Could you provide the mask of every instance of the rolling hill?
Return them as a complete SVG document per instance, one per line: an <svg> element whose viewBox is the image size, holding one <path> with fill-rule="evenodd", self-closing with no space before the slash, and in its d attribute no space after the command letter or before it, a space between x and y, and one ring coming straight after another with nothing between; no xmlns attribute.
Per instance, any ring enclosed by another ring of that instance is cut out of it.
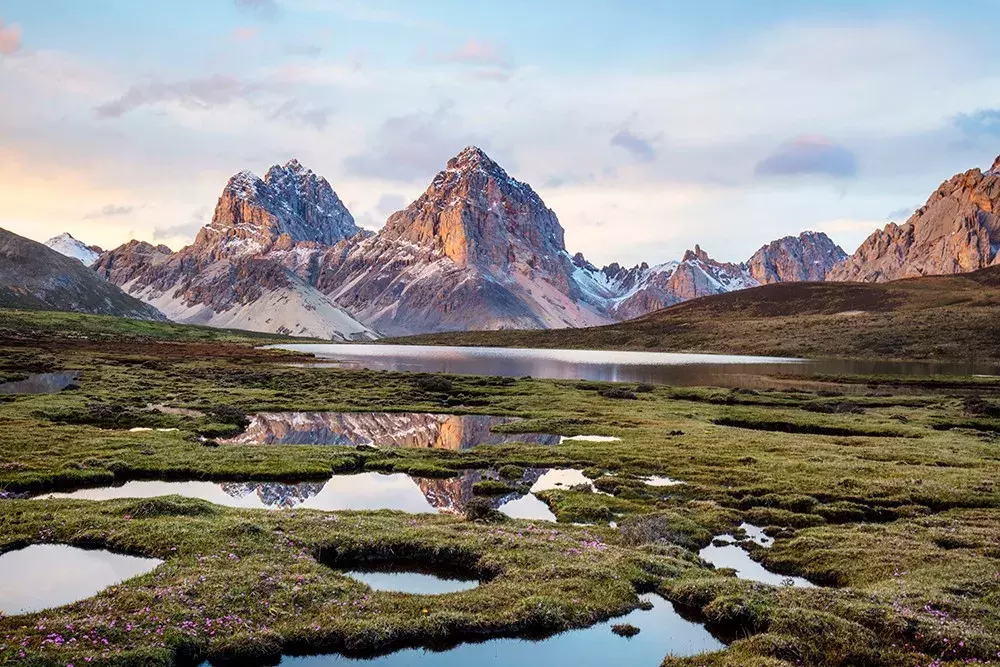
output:
<svg viewBox="0 0 1000 667"><path fill-rule="evenodd" d="M780 283L692 300L623 323L591 328L540 331L485 331L416 336L394 341L416 344L472 345L561 348L624 349L752 354L811 357L853 357L899 359L935 359L977 362L1000 362L1000 266L974 272L947 276L930 276L879 283L847 283L825 282Z"/></svg>

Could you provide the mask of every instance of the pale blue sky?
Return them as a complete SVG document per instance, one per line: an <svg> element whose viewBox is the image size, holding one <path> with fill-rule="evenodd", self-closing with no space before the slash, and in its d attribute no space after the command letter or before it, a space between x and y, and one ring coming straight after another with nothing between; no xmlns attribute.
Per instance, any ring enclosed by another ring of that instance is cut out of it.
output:
<svg viewBox="0 0 1000 667"><path fill-rule="evenodd" d="M295 157L327 177L361 223L377 229L388 215L387 202L409 201L421 192L450 156L469 143L480 144L516 177L530 183L561 218L571 251L581 250L596 263L670 260L697 242L719 259L739 261L770 239L808 229L824 229L850 252L875 227L921 204L939 182L960 170L989 165L1000 150L1000 84L993 57L1000 2L972 0L955 7L933 1L718 0L712 3L511 0L507 2L352 0L0 0L0 184L0 225L40 240L66 230L84 240L112 247L132 236L182 246L207 219L228 176L246 167L262 174L269 165Z"/></svg>

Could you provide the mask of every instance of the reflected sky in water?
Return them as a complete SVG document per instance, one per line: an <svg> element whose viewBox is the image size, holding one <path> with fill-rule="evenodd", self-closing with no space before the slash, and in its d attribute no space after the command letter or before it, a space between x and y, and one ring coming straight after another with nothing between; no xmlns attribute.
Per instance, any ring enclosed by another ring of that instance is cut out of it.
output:
<svg viewBox="0 0 1000 667"><path fill-rule="evenodd" d="M0 555L0 611L9 615L34 612L60 606L91 597L107 587L155 569L163 561L118 554L102 550L91 550L56 544L40 544Z"/></svg>
<svg viewBox="0 0 1000 667"><path fill-rule="evenodd" d="M776 374L801 375L880 374L907 375L954 375L997 374L997 365L930 362L904 362L861 360L804 360L772 357L625 351L522 349L504 348L354 344L287 344L272 346L281 349L315 354L319 359L345 366L384 370L566 379L578 379L697 386L747 387L760 388L773 385L774 381L761 377Z"/></svg>

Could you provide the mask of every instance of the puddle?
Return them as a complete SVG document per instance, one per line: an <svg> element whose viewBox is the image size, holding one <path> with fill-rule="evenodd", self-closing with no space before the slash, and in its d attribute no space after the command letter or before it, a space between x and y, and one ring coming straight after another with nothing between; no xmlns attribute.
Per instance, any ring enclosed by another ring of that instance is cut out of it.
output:
<svg viewBox="0 0 1000 667"><path fill-rule="evenodd" d="M127 431L131 433L148 432L176 432L180 430L177 428L161 428L139 427L133 427Z"/></svg>
<svg viewBox="0 0 1000 667"><path fill-rule="evenodd" d="M725 540L730 543L721 546L709 545L699 552L700 557L717 568L730 568L735 570L738 578L775 585L788 585L796 587L811 588L816 585L801 577L782 575L769 570L760 563L752 559L749 553L737 544L733 535L724 534L716 536L715 540ZM749 539L764 547L770 547L774 540L764 534L762 529L751 524L744 523L740 526L747 534Z"/></svg>
<svg viewBox="0 0 1000 667"><path fill-rule="evenodd" d="M557 521L556 517L545 503L537 497L530 494L505 502L497 508L500 512L514 519L536 520L553 522Z"/></svg>
<svg viewBox="0 0 1000 667"><path fill-rule="evenodd" d="M744 522L740 526L744 531L749 539L764 547L769 547L773 545L774 539L766 535L763 528Z"/></svg>
<svg viewBox="0 0 1000 667"><path fill-rule="evenodd" d="M592 442L613 442L620 441L622 438L611 436L589 435L578 435L574 436L564 436L560 438L560 444L567 442L577 441Z"/></svg>
<svg viewBox="0 0 1000 667"><path fill-rule="evenodd" d="M23 380L0 384L0 394L46 394L57 393L72 386L81 374L77 371L64 371L51 373L35 374Z"/></svg>
<svg viewBox="0 0 1000 667"><path fill-rule="evenodd" d="M343 574L364 583L374 590L386 592L397 592L418 595L439 595L470 590L479 586L480 582L475 579L456 578L428 571L400 571L387 568L368 568L361 570L345 570Z"/></svg>
<svg viewBox="0 0 1000 667"><path fill-rule="evenodd" d="M529 489L533 493L548 490L565 490L577 485L584 485L593 490L594 486L593 481L583 474L582 470L576 469L552 469L545 472L538 479Z"/></svg>
<svg viewBox="0 0 1000 667"><path fill-rule="evenodd" d="M685 482L664 476L653 476L649 476L642 478L646 485L657 487L665 487L683 485Z"/></svg>
<svg viewBox="0 0 1000 667"><path fill-rule="evenodd" d="M363 445L385 447L429 448L458 450L466 449L479 445L492 445L518 442L546 445L560 444L560 436L547 434L515 434L493 433L492 427L519 421L515 418L478 415L449 415L426 413L317 413L288 412L284 413L263 413L252 416L250 424L243 434L221 442L239 444L315 444L349 446Z"/></svg>
<svg viewBox="0 0 1000 667"><path fill-rule="evenodd" d="M32 546L0 555L0 612L11 615L34 612L67 604L91 597L106 588L155 569L163 561L118 554L103 550L89 550L63 545L46 544Z"/></svg>
<svg viewBox="0 0 1000 667"><path fill-rule="evenodd" d="M653 607L648 610L636 610L626 615L583 629L571 630L543 639L502 638L462 644L448 650L407 649L369 659L359 659L336 655L283 658L280 663L283 667L332 667L340 665L354 665L358 667L468 667L472 665L515 665L519 667L604 667L609 664L658 666L667 654L682 657L724 649L724 645L702 626L681 617L669 602L657 595L647 594L639 597ZM626 623L639 627L640 633L630 638L619 637L612 632L611 625Z"/></svg>

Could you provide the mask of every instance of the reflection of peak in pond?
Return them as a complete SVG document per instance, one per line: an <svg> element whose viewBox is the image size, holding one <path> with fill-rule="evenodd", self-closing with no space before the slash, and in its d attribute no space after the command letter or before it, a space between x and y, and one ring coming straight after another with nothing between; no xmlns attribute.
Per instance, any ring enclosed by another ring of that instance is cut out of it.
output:
<svg viewBox="0 0 1000 667"><path fill-rule="evenodd" d="M449 415L425 413L384 413L280 412L255 414L245 432L224 442L243 444L314 444L350 446L367 445L387 447L432 448L459 450L479 445L489 445L519 442L548 445L559 444L560 436L545 434L508 434L491 432L493 427L518 421L516 418L481 415Z"/></svg>
<svg viewBox="0 0 1000 667"><path fill-rule="evenodd" d="M326 482L292 484L278 483L237 483L220 483L221 489L227 494L236 499L242 499L252 496L256 497L263 507L287 509L296 507L322 491Z"/></svg>

